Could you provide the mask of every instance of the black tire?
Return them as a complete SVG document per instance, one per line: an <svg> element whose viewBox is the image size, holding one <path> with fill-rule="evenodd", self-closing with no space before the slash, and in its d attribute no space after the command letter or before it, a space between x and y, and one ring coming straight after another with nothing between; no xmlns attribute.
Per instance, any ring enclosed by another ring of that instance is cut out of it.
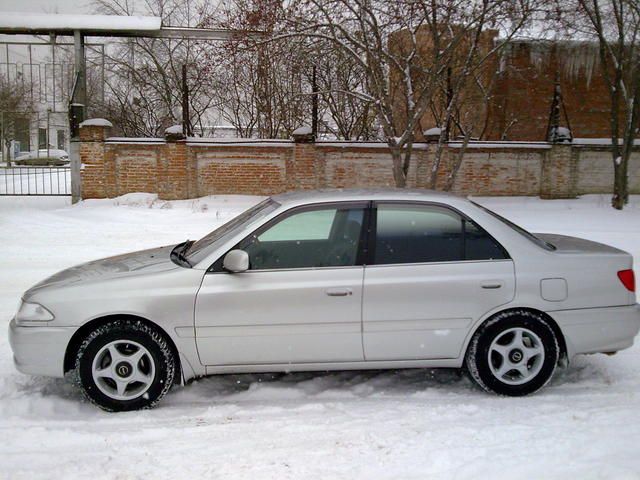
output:
<svg viewBox="0 0 640 480"><path fill-rule="evenodd" d="M78 349L73 376L86 397L90 402L107 411L117 412L151 408L156 405L169 390L173 384L176 366L173 353L165 337L155 329L139 321L115 320L97 328L87 336ZM133 351L144 351L143 356L134 368L133 362L129 362L129 367L138 369L147 374L146 384L133 381L126 386L127 391L123 393L128 398L112 398L119 395L114 391L112 396L104 392L117 388L113 378L97 378L101 386L97 384L93 374L94 361L106 360L108 369L113 361L108 352L109 344L124 351L122 359L127 360L126 351L127 345L131 345ZM100 354L100 359L95 358Z"/></svg>
<svg viewBox="0 0 640 480"><path fill-rule="evenodd" d="M484 390L507 396L524 396L535 392L547 384L551 378L558 363L560 352L558 340L554 331L543 316L527 310L519 310L500 314L483 324L474 335L468 348L465 361L469 376ZM538 353L529 359L521 352L528 350L510 346L514 340L513 336L519 330L528 345L542 351L542 356ZM496 351L495 346L502 347L503 338L507 342L503 349L508 352L508 366L515 364L526 369L524 374L514 368L499 376L504 359L502 354Z"/></svg>

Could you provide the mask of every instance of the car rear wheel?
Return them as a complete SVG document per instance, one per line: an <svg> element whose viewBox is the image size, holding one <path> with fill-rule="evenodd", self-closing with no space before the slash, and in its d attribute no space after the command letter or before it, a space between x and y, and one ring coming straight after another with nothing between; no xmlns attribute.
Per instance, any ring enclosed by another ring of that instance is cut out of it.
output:
<svg viewBox="0 0 640 480"><path fill-rule="evenodd" d="M78 349L75 366L76 379L86 397L93 403L106 411L127 411L153 407L168 391L172 385L175 373L175 361L171 349L163 335L151 327L139 321L116 320L103 325L97 328L87 336Z"/></svg>
<svg viewBox="0 0 640 480"><path fill-rule="evenodd" d="M558 363L560 351L558 341L553 329L542 315L523 310L501 314L482 325L472 339L466 357L466 367L472 379L485 390L508 396L519 396L531 394L544 386L551 378Z"/></svg>

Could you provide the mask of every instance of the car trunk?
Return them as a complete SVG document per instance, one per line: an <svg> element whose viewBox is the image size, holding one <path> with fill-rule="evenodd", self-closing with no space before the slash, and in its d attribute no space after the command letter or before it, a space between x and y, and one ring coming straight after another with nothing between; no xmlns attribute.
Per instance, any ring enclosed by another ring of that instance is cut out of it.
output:
<svg viewBox="0 0 640 480"><path fill-rule="evenodd" d="M614 247L600 243L580 238L554 234L536 234L537 237L549 243L555 247L553 254L558 256L558 262L556 266L559 271L565 272L562 276L567 278L569 290L569 298L575 297L588 299L584 307L628 305L636 302L635 293L628 290L618 276L618 272L633 269L633 258L629 253Z"/></svg>

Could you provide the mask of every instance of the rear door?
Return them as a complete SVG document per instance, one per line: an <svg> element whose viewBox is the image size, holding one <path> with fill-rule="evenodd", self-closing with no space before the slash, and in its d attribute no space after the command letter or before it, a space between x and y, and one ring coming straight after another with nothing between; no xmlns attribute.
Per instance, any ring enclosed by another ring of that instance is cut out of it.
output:
<svg viewBox="0 0 640 480"><path fill-rule="evenodd" d="M372 213L375 233L370 244L371 257L365 271L363 307L363 339L365 360L397 360L455 358L460 355L463 342L472 323L490 310L513 299L515 288L514 265L508 254L490 235L469 219L446 206L422 203L378 202Z"/></svg>

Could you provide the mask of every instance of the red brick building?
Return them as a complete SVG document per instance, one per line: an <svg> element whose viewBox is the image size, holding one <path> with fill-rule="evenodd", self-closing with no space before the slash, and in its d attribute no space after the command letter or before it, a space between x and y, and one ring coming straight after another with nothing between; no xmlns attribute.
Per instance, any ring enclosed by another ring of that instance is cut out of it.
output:
<svg viewBox="0 0 640 480"><path fill-rule="evenodd" d="M561 107L560 126L570 128L573 138L610 138L610 96L600 69L597 44L585 42L526 40L510 41L492 61L488 62L478 76L487 93L483 94L471 82L462 93L461 111L473 119L473 138L485 140L538 141L546 140L550 114L556 82L560 83ZM420 131L436 126L442 127L431 111L427 111L420 123ZM492 42L499 42L493 31L487 31L485 35L492 38ZM460 131L451 126L451 138L460 135Z"/></svg>
<svg viewBox="0 0 640 480"><path fill-rule="evenodd" d="M596 44L581 42L516 41L509 44L501 54L497 80L489 106L491 122L486 138L494 140L545 140L546 136L556 80L559 81L562 97L560 125L571 129L573 137L584 138L610 137L610 97L600 68Z"/></svg>

